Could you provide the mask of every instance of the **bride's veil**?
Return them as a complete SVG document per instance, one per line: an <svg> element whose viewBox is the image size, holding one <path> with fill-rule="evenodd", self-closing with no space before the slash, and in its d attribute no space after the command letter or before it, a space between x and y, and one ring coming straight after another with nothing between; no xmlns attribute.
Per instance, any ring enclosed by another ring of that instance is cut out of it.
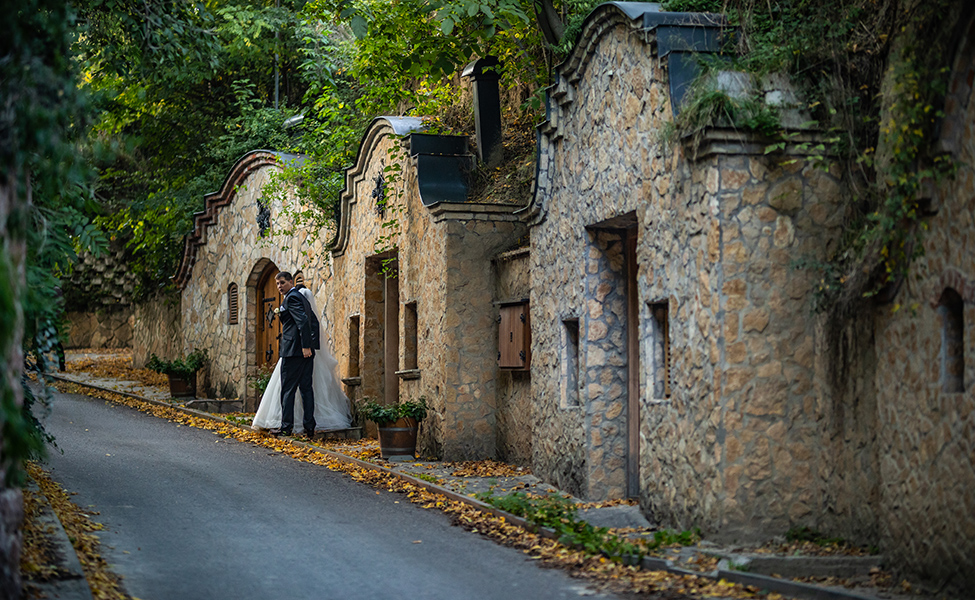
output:
<svg viewBox="0 0 975 600"><path fill-rule="evenodd" d="M342 389L338 374L338 362L332 353L330 338L321 323L323 319L318 310L314 295L308 288L304 287L300 291L308 300L311 309L318 319L320 331L319 336L321 348L316 352L315 380L316 398L316 419L320 425L329 428L344 428L350 426L351 417L349 400Z"/></svg>
<svg viewBox="0 0 975 600"><path fill-rule="evenodd" d="M337 368L338 364L331 351L331 342L321 323L321 319L313 293L305 286L299 289L308 301L310 308L319 320L319 336L321 348L315 353L314 377L315 403L315 418L319 429L343 429L350 426L350 408L349 401L338 378ZM252 424L256 427L270 429L280 426L282 410L281 401L281 361L279 360L265 390ZM296 401L294 409L295 423L302 423L302 407L300 401ZM295 397L300 397L300 390Z"/></svg>
<svg viewBox="0 0 975 600"><path fill-rule="evenodd" d="M324 354L328 370L334 374L338 363L332 354L330 337L321 325L322 317L318 310L314 295L308 287L302 287L299 291L305 296L308 301L312 311L319 323L319 336L321 348L318 352Z"/></svg>

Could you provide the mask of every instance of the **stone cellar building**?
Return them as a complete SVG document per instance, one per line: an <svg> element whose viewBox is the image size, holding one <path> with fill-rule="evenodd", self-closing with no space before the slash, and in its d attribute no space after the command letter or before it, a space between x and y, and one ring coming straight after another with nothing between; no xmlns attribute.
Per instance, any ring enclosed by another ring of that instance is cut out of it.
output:
<svg viewBox="0 0 975 600"><path fill-rule="evenodd" d="M278 269L299 270L316 296L348 396L392 402L425 396L432 409L421 430L421 453L449 460L495 458L528 465L542 479L588 500L634 497L648 516L670 528L700 527L712 539L756 541L802 525L877 547L894 562L926 575L975 587L975 335L975 102L975 9L958 9L957 52L945 61L952 74L939 143L960 165L958 177L925 191L925 254L887 295L841 318L813 312L813 272L794 268L798 259L825 260L838 245L847 217L842 170L805 154L801 143L817 138L788 107L792 91L771 79L750 90L779 107L796 143L767 155L767 141L736 129L710 128L693 140L669 141L665 133L697 71L698 56L721 48L721 16L662 12L657 4L620 2L601 5L590 14L568 59L556 68L539 137L534 197L527 207L473 202L467 179L476 162L497 160L490 124L496 119L481 64L467 70L475 79L476 158L467 137L427 134L419 117L378 117L368 127L340 198L337 230L312 238L307 256L261 237L262 228L274 227L283 207L262 194L270 173L299 158L258 150L242 158L196 218L176 281L183 293L176 306L158 303L135 309L135 340L138 348L207 348L213 357L204 390L257 405L245 382L277 357L267 316L268 280ZM736 74L725 73L716 82L730 93L750 93ZM167 314L177 315L178 326L162 331Z"/></svg>
<svg viewBox="0 0 975 600"><path fill-rule="evenodd" d="M710 130L694 149L666 146L661 133L679 108L680 80L689 52L716 52L721 24L713 15L660 13L654 4L611 3L590 14L573 54L557 69L557 83L549 91L548 121L542 126L537 189L531 213L532 393L535 416L534 470L539 475L590 499L638 497L645 511L671 526L700 528L727 536L784 533L791 523L808 521L823 497L824 483L816 479L824 462L815 381L816 323L796 316L809 314L810 275L789 267L801 255L824 256L839 235L842 218L838 175L808 166L801 156L765 157L765 145L733 130Z"/></svg>
<svg viewBox="0 0 975 600"><path fill-rule="evenodd" d="M975 414L973 340L975 256L975 145L973 8L962 11L940 143L962 166L957 177L920 199L926 222L925 253L899 288L838 324L813 312L812 273L794 268L797 259L826 260L839 240L846 215L844 179L837 167L819 168L794 145L768 156L764 140L735 130L709 129L696 140L666 146L661 133L680 109L692 54L715 51L720 45L718 16L664 13L654 4L608 3L592 11L569 58L557 68L540 137L536 197L522 214L530 226L533 445L532 468L538 476L589 499L635 496L646 513L670 528L700 527L714 539L757 541L802 525L877 546L896 564L941 581L975 587ZM765 88L766 102L781 102L789 90ZM783 106L783 125L803 122ZM795 130L795 140L815 139L810 132ZM895 303L917 309L894 311Z"/></svg>
<svg viewBox="0 0 975 600"><path fill-rule="evenodd" d="M277 361L280 324L272 309L282 304L273 279L279 271L290 271L316 294L316 302L322 304L329 275L324 247L327 235L312 235L307 231L298 231L295 238L287 240L271 235L273 227L287 226L288 217L281 214L285 204L294 202L292 196L284 199L264 191L273 173L302 159L297 156L259 150L247 153L233 166L219 191L206 195L205 209L195 215L193 232L186 237L183 257L174 281L180 292L178 307L160 300L142 308L135 318L144 325L159 327L158 336L151 336L136 348L136 360L144 359L150 348L168 346L173 355L205 348L209 353L210 361L197 385L211 398L240 398L245 409L255 411L260 399L250 383L262 369L272 369ZM178 332L169 331L153 323L164 323L167 316L179 322Z"/></svg>
<svg viewBox="0 0 975 600"><path fill-rule="evenodd" d="M454 460L496 457L517 461L528 459L527 378L519 386L510 373L503 373L498 360L498 318L506 310L503 301L527 299L527 283L497 258L525 235L526 227L515 214L516 206L469 202L465 173L475 164L467 136L425 135L421 118L379 117L367 128L354 166L346 172L346 186L340 197L341 218L331 253L334 284L328 290L324 325L331 327L349 398L369 398L388 403L424 397L432 410L420 428L420 452Z"/></svg>

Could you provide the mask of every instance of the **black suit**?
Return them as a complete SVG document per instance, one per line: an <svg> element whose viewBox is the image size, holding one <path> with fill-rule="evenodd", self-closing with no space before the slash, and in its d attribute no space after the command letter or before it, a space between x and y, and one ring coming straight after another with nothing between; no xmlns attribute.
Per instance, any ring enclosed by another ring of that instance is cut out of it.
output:
<svg viewBox="0 0 975 600"><path fill-rule="evenodd" d="M285 296L280 314L282 332L280 340L280 355L282 359L282 416L281 431L291 433L294 423L294 401L296 390L301 390L303 414L303 426L306 433L310 434L315 431L316 424L314 414L314 396L312 387L314 350L319 348L317 332L319 326L316 316L312 314L308 302L296 288L292 288ZM312 356L307 358L303 356L303 348L312 349Z"/></svg>

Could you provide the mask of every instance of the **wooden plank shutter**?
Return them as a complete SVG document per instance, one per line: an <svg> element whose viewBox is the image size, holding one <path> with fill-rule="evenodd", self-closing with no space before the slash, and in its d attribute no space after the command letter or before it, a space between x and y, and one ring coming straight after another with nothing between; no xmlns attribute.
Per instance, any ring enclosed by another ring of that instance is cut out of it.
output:
<svg viewBox="0 0 975 600"><path fill-rule="evenodd" d="M527 302L502 305L500 311L499 342L499 367L503 369L528 369L530 362L530 329L529 306Z"/></svg>
<svg viewBox="0 0 975 600"><path fill-rule="evenodd" d="M231 283L228 289L228 324L235 325L233 324L238 324L239 314L239 308L238 287L236 283Z"/></svg>

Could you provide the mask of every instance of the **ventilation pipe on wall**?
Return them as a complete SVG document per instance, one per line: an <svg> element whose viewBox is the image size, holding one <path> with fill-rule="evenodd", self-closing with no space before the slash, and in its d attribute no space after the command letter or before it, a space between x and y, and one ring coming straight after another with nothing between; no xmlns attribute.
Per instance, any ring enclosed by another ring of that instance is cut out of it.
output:
<svg viewBox="0 0 975 600"><path fill-rule="evenodd" d="M500 166L503 157L502 146L501 113L499 87L501 64L497 57L489 56L473 62L465 67L462 76L473 78L473 90L477 148L478 156L482 164L490 168Z"/></svg>

